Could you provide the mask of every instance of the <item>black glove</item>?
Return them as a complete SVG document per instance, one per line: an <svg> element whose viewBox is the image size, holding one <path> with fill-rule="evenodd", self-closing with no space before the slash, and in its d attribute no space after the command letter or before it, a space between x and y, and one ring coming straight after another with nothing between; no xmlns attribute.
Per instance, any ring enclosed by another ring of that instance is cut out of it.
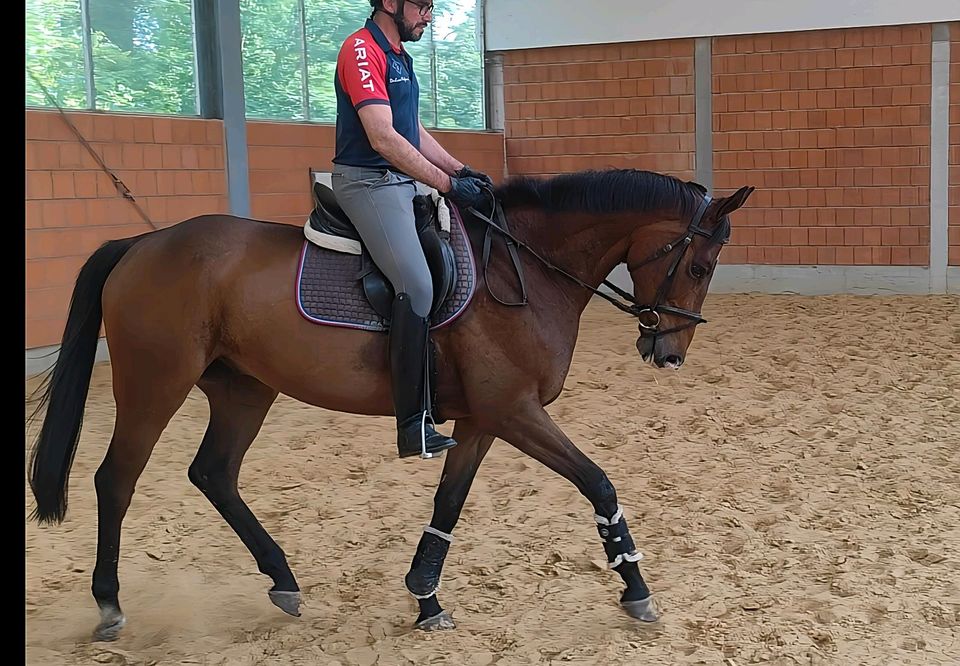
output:
<svg viewBox="0 0 960 666"><path fill-rule="evenodd" d="M484 181L487 185L493 185L492 179L485 173L474 170L466 164L453 174L458 178L471 177Z"/></svg>
<svg viewBox="0 0 960 666"><path fill-rule="evenodd" d="M451 177L451 186L450 191L442 193L461 209L466 209L471 207L477 208L489 202L485 182L475 177L467 176L465 177Z"/></svg>

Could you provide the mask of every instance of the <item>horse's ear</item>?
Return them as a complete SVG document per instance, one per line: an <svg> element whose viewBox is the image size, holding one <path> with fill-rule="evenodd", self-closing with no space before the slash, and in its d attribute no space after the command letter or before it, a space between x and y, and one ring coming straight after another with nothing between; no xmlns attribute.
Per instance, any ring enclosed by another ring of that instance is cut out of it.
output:
<svg viewBox="0 0 960 666"><path fill-rule="evenodd" d="M717 208L716 217L718 220L742 207L750 195L755 191L755 187L745 186L736 191L733 195L721 199Z"/></svg>

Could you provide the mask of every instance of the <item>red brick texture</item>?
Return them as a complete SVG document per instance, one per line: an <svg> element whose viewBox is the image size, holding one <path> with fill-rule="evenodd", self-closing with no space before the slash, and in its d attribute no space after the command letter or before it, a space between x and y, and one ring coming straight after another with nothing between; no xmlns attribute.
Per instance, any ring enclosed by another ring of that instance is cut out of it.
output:
<svg viewBox="0 0 960 666"><path fill-rule="evenodd" d="M27 110L25 119L26 139L26 185L25 208L26 246L26 347L52 344L59 341L75 277L84 261L99 245L108 240L136 235L150 230L131 203L120 196L112 181L78 140L58 112ZM196 215L226 210L222 122L197 119L81 113L68 113L70 120L110 169L126 185L153 223L162 227Z"/></svg>
<svg viewBox="0 0 960 666"><path fill-rule="evenodd" d="M269 122L248 122L248 140L251 201L251 212L254 217L293 224L303 224L311 206L309 171L322 171L331 170L335 143L335 127L321 125ZM496 132L454 132L437 130L430 132L445 149L457 158L488 174L496 181L502 180L504 172L504 156L503 135Z"/></svg>
<svg viewBox="0 0 960 666"><path fill-rule="evenodd" d="M505 130L508 172L512 175L550 175L591 168L621 167L661 171L691 179L694 168L694 90L693 67L694 39L651 42L561 47L505 52L504 61Z"/></svg>
<svg viewBox="0 0 960 666"><path fill-rule="evenodd" d="M732 245L724 260L734 263L769 264L927 265L929 252L929 154L931 31L928 25L718 38L713 41L713 106L715 186L720 192L748 184L758 187L747 209L738 216Z"/></svg>
<svg viewBox="0 0 960 666"><path fill-rule="evenodd" d="M724 253L726 263L826 265L927 265L929 261L929 134L931 83L931 27L921 25L714 38L713 45L714 188L721 194L747 184L759 188L736 220L732 246ZM692 178L695 167L694 39L511 51L504 54L505 133L436 132L437 139L454 155L500 180L506 166L510 175L550 175L589 168L632 167ZM86 152L56 111L26 110L26 215L27 347L58 343L74 278L82 262L103 241L141 233L150 229ZM107 164L125 183L155 223L162 227L202 213L227 211L222 122L214 120L70 112L69 117ZM329 171L334 139L333 127L297 123L249 122L248 131L252 216L301 225L310 207L309 170ZM960 267L960 22L950 24L949 263Z"/></svg>
<svg viewBox="0 0 960 666"><path fill-rule="evenodd" d="M713 44L714 187L722 193L747 184L759 188L738 218L726 262L760 264L887 265L925 266L929 261L929 144L931 57L931 27L922 25L715 38ZM691 178L694 168L693 39L657 42L549 48L506 52L504 57L507 163L510 174L548 175L588 168L635 167ZM960 263L960 26L951 24L951 83L950 262Z"/></svg>
<svg viewBox="0 0 960 666"><path fill-rule="evenodd" d="M104 241L136 235L151 230L130 203L119 195L109 176L102 171L56 111L26 110L26 344L28 348L59 343L74 282L82 263ZM68 117L105 163L127 186L155 225L162 227L202 214L228 211L222 121L213 120L71 112ZM334 128L307 124L251 122L247 125L252 216L301 225L311 209L309 169L328 170L333 153ZM505 163L502 133L436 132L437 139L454 155L500 180Z"/></svg>

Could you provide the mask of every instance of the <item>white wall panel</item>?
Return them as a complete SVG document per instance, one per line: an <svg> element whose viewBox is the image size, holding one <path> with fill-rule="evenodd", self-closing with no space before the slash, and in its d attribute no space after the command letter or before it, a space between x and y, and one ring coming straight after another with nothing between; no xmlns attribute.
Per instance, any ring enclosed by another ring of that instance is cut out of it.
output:
<svg viewBox="0 0 960 666"><path fill-rule="evenodd" d="M567 45L627 42L674 38L795 31L835 28L944 22L960 19L960 0L730 0L535 0L485 0L487 49L492 51Z"/></svg>

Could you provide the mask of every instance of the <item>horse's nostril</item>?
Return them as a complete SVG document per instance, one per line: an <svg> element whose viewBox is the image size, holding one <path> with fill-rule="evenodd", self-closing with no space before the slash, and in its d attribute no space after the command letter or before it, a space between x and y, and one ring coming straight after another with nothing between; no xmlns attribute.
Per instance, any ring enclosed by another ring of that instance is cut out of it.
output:
<svg viewBox="0 0 960 666"><path fill-rule="evenodd" d="M669 355L664 358L664 366L669 367L679 368L683 362L683 358L677 355Z"/></svg>

